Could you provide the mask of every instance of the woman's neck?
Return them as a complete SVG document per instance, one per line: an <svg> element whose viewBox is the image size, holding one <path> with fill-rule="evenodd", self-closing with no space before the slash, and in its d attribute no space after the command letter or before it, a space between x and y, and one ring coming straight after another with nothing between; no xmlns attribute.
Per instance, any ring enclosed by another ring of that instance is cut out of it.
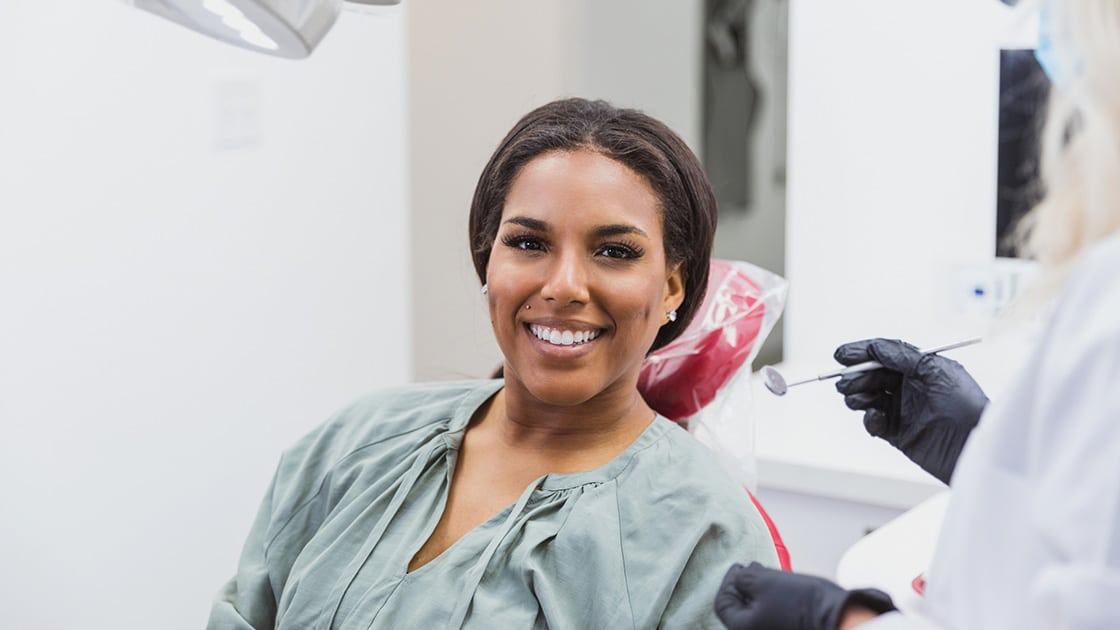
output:
<svg viewBox="0 0 1120 630"><path fill-rule="evenodd" d="M568 406L551 405L537 399L515 382L507 382L506 387L499 392L482 415L480 426L485 426L495 439L508 448L557 460L594 460L596 466L604 463L627 448L649 425L655 414L635 388L613 392L607 391L584 403Z"/></svg>

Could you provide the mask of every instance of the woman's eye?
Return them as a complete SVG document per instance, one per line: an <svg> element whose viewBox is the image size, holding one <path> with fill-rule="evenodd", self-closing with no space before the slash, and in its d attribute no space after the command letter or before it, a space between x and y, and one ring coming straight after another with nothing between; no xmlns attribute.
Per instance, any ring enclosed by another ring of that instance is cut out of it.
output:
<svg viewBox="0 0 1120 630"><path fill-rule="evenodd" d="M641 256L642 252L632 247L620 244L608 244L600 247L599 254L607 258L622 259L633 259Z"/></svg>
<svg viewBox="0 0 1120 630"><path fill-rule="evenodd" d="M539 238L522 235L515 235L503 238L503 244L509 247L529 251L540 251L545 249L544 243Z"/></svg>

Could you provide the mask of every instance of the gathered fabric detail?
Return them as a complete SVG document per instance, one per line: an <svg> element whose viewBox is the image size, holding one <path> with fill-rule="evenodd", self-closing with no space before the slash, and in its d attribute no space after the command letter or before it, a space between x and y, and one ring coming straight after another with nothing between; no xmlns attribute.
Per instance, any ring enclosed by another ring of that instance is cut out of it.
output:
<svg viewBox="0 0 1120 630"><path fill-rule="evenodd" d="M514 505L499 531L490 542L467 577L469 581L461 593L455 606L448 624L448 628L457 628L462 626L469 611L471 603L488 565L496 550L516 524L519 516L525 508L533 494L543 481L544 477L540 477L528 486Z"/></svg>
<svg viewBox="0 0 1120 630"><path fill-rule="evenodd" d="M420 476L433 460L433 456L443 445L440 440L433 440L429 445L428 451L420 456L416 457L405 478L397 489L389 506L380 517L376 526L368 536L361 551L340 575L325 602L325 606L330 608L329 615L325 607L320 617L319 630L328 630L333 627L334 621L346 592L372 554L375 547L381 540L390 523L410 494Z"/></svg>

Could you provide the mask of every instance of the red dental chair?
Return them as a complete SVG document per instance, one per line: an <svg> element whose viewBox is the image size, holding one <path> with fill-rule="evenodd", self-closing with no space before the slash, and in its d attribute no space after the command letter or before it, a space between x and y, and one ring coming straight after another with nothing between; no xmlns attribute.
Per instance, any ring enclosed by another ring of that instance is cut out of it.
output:
<svg viewBox="0 0 1120 630"><path fill-rule="evenodd" d="M693 320L677 339L650 355L643 367L638 386L648 404L661 414L685 427L710 403L741 369L751 369L747 361L753 358L784 304L785 281L747 263L714 259L711 266L707 293ZM782 570L791 571L790 555L775 524L750 490L744 488L769 529Z"/></svg>

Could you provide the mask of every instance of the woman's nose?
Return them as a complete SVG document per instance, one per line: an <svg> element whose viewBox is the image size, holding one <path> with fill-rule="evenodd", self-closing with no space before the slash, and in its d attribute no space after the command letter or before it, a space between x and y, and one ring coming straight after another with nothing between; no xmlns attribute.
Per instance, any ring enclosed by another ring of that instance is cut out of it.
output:
<svg viewBox="0 0 1120 630"><path fill-rule="evenodd" d="M563 255L555 257L553 264L549 266L541 292L542 296L545 300L558 302L563 305L574 302L587 303L589 299L588 276L584 261L574 255Z"/></svg>

